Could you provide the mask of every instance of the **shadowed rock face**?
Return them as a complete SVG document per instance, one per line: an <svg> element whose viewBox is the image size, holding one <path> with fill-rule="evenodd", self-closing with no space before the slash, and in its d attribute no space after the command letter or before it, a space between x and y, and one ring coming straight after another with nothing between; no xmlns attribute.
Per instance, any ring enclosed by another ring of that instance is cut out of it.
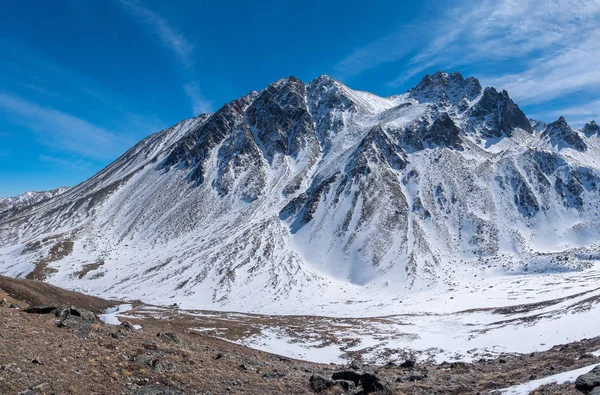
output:
<svg viewBox="0 0 600 395"><path fill-rule="evenodd" d="M460 148L461 139L460 138L460 130L454 123L447 113L443 113L440 117L435 120L432 126L421 135L421 140L426 146L433 147L445 147Z"/></svg>
<svg viewBox="0 0 600 395"><path fill-rule="evenodd" d="M468 114L472 119L469 126L473 128L477 125L485 125L482 134L485 137L491 137L512 136L514 129L519 128L529 133L533 133L533 128L525 115L515 103L510 98L505 90L498 92L493 88L486 88L479 102L469 110Z"/></svg>
<svg viewBox="0 0 600 395"><path fill-rule="evenodd" d="M559 150L563 148L571 148L578 151L584 151L587 149L587 145L575 130L574 132L567 123L566 119L562 116L556 121L548 124L542 135L542 139L544 139Z"/></svg>
<svg viewBox="0 0 600 395"><path fill-rule="evenodd" d="M271 85L260 94L248 108L246 112L246 118L249 125L254 131L255 135L266 159L271 162L275 154L286 154L295 159L303 148L318 150L318 146L313 123L306 104L306 87L303 82L294 77L288 77Z"/></svg>
<svg viewBox="0 0 600 395"><path fill-rule="evenodd" d="M582 130L585 136L590 137L594 135L600 136L600 126L596 124L596 122L592 120L591 122L585 124Z"/></svg>
<svg viewBox="0 0 600 395"><path fill-rule="evenodd" d="M416 87L409 90L410 97L414 98L421 102L450 102L458 105L464 99L471 101L475 99L481 92L482 88L478 80L473 77L465 78L458 72L454 72L449 74L441 72L425 76Z"/></svg>

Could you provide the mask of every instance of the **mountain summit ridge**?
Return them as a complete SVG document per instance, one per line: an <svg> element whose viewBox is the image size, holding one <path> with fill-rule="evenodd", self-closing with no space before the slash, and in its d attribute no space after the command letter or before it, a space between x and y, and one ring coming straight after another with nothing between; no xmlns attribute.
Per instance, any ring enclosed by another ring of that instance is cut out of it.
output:
<svg viewBox="0 0 600 395"><path fill-rule="evenodd" d="M214 113L191 118L144 139L95 176L63 194L30 207L0 213L0 273L20 277L29 276L107 296L128 296L155 301L181 300L196 307L259 310L282 303L307 303L307 295L339 296L339 292L369 292L394 285L395 290L409 290L462 283L487 267L486 274L574 269L594 263L600 247L592 241L600 235L595 219L600 213L600 137L591 123L582 130L572 130L563 118L547 125L529 120L507 92L481 86L477 78L441 72L425 76L417 86L406 93L385 98L352 89L324 74L306 84L292 75L228 103Z"/></svg>

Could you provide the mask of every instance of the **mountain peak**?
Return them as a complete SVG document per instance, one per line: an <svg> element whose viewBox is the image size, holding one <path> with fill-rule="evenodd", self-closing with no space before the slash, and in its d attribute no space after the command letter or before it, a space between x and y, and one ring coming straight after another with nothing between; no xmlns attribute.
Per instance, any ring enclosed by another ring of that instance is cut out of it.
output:
<svg viewBox="0 0 600 395"><path fill-rule="evenodd" d="M583 133L588 137L593 136L591 135L596 135L600 136L600 126L593 120L587 123L586 123L582 130Z"/></svg>
<svg viewBox="0 0 600 395"><path fill-rule="evenodd" d="M449 101L456 104L465 98L470 101L475 99L481 92L482 88L478 80L474 77L464 78L460 72L456 72L448 73L439 71L433 74L429 74L425 75L418 85L409 91L410 96L422 102L443 101Z"/></svg>
<svg viewBox="0 0 600 395"><path fill-rule="evenodd" d="M577 132L573 131L563 116L560 116L557 120L547 125L542 135L542 138L547 140L552 146L556 146L559 150L563 148L571 148L580 151L586 151L587 146Z"/></svg>

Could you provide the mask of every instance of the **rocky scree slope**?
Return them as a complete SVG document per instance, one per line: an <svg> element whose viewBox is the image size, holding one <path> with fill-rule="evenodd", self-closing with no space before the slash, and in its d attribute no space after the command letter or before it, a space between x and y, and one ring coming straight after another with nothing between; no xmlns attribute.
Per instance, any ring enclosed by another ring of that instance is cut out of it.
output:
<svg viewBox="0 0 600 395"><path fill-rule="evenodd" d="M385 98L352 89L325 75L306 84L293 77L278 80L260 92L250 93L221 107L217 112L188 119L143 140L94 177L56 197L19 210L0 212L0 273L20 278L35 271L37 278L107 296L124 296L161 302L177 300L194 307L283 312L287 303L308 303L315 296L394 288L394 292L469 281L484 268L493 274L558 271L591 265L599 258L600 170L600 135L593 121L580 130L572 130L563 117L549 125L528 119L505 91L482 87L476 78L440 72L426 77L408 93Z"/></svg>

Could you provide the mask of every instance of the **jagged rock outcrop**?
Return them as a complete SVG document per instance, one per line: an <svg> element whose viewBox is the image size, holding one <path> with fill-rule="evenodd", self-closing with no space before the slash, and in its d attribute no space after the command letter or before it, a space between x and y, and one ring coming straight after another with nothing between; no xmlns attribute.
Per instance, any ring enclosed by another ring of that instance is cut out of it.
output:
<svg viewBox="0 0 600 395"><path fill-rule="evenodd" d="M600 126L596 124L597 123L593 120L587 123L586 123L582 129L583 134L588 137L595 136L593 135L600 136Z"/></svg>
<svg viewBox="0 0 600 395"><path fill-rule="evenodd" d="M481 98L468 112L470 119L468 123L468 128L475 130L480 128L481 134L485 137L491 137L498 138L502 136L512 136L515 129L519 128L529 133L533 133L533 128L525 115L515 103L510 98L508 94L505 90L498 92L493 88L485 88Z"/></svg>
<svg viewBox="0 0 600 395"><path fill-rule="evenodd" d="M566 148L570 148L579 151L584 151L587 149L587 145L578 133L570 128L565 118L561 116L558 120L547 125L541 136L543 140L548 142L553 147L559 150Z"/></svg>

